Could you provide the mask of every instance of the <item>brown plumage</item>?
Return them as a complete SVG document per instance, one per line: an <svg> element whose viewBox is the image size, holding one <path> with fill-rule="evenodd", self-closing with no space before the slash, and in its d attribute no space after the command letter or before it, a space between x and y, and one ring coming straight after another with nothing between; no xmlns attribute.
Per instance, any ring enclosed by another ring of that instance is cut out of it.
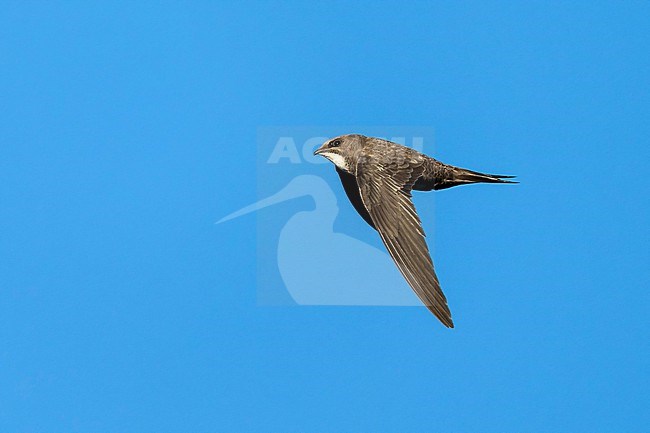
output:
<svg viewBox="0 0 650 433"><path fill-rule="evenodd" d="M489 175L447 165L407 147L385 140L353 134L333 138L323 144L314 154L325 156L335 164L346 193L354 207L367 223L377 230L383 242L401 273L425 306L447 327L453 327L451 314L434 269L421 223L411 199L411 190L438 190L460 185L483 182L488 183L517 183L506 179L513 176Z"/></svg>

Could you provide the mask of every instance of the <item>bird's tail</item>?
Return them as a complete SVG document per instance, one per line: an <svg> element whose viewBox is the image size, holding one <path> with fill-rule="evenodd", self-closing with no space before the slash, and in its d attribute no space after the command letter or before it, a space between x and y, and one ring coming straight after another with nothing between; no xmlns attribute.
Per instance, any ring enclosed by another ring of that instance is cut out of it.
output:
<svg viewBox="0 0 650 433"><path fill-rule="evenodd" d="M455 186L476 183L500 183L515 184L519 182L512 180L515 176L503 175L487 174L474 171L457 167L453 167L451 173L448 173L449 177L439 184L436 189L443 189Z"/></svg>
<svg viewBox="0 0 650 433"><path fill-rule="evenodd" d="M454 176L455 180L467 183L518 183L517 181L507 180L503 179L512 179L516 176L502 175L488 174L482 173L460 168L454 168Z"/></svg>

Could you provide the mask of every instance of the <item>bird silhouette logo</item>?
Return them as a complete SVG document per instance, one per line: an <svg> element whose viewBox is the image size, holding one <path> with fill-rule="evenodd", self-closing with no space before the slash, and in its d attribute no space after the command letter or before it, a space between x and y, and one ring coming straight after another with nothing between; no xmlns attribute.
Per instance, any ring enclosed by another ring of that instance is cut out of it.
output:
<svg viewBox="0 0 650 433"><path fill-rule="evenodd" d="M310 196L314 203L314 209L300 211L291 216L281 228L277 248L277 265L283 282L292 299L299 305L398 306L415 306L421 304L392 264L390 256L380 249L346 234L334 232L334 222L339 212L336 196L325 180L316 175L299 175L289 181L285 187L273 194L222 218L218 223L222 223L296 198ZM336 258L336 266L316 266L325 257Z"/></svg>

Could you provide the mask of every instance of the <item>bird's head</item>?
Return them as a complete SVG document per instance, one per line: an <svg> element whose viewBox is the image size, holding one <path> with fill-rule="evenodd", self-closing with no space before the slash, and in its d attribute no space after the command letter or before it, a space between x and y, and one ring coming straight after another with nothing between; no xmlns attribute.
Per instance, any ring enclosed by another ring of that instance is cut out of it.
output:
<svg viewBox="0 0 650 433"><path fill-rule="evenodd" d="M314 153L314 155L320 155L328 159L339 168L349 173L354 173L357 161L361 153L364 143L365 136L357 134L349 134L333 138L327 141L319 148Z"/></svg>

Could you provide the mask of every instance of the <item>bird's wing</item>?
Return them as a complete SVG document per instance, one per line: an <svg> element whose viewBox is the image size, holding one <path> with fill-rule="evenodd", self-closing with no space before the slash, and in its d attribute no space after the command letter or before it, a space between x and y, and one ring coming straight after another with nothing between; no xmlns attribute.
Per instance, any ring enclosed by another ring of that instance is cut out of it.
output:
<svg viewBox="0 0 650 433"><path fill-rule="evenodd" d="M357 181L362 200L387 249L401 273L420 299L435 316L447 327L453 327L450 310L435 273L419 217L411 200L411 191L414 183L422 173L423 167L421 162L406 159L390 160L384 157L368 156L359 159L357 166Z"/></svg>
<svg viewBox="0 0 650 433"><path fill-rule="evenodd" d="M374 229L376 228L361 198L358 184L355 176L342 170L338 167L336 167L337 174L338 173L347 196L354 207L362 218Z"/></svg>

